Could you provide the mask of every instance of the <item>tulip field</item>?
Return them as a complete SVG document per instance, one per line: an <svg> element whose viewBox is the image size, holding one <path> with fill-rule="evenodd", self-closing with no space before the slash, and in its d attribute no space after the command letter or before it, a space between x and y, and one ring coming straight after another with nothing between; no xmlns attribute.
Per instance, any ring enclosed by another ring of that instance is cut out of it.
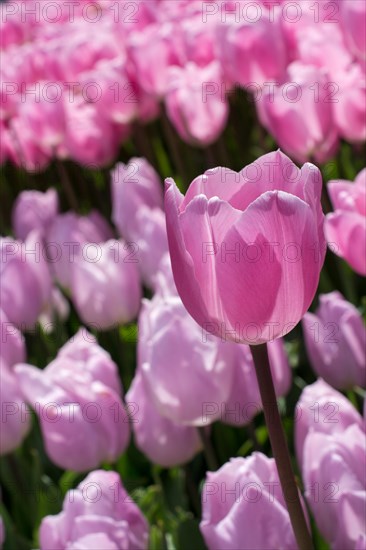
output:
<svg viewBox="0 0 366 550"><path fill-rule="evenodd" d="M0 550L366 550L366 0L68 0L6 0L0 3L0 408Z"/></svg>

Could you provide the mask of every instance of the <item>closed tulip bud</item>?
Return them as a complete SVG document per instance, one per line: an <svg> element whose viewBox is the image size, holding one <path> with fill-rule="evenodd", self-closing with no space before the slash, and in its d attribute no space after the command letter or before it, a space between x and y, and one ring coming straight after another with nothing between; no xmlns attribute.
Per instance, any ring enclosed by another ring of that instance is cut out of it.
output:
<svg viewBox="0 0 366 550"><path fill-rule="evenodd" d="M134 240L135 236L139 231L141 227L137 224L136 215L142 205L151 208L161 208L163 205L163 192L159 176L151 165L143 158L132 158L128 164L118 163L111 174L112 179L111 183L112 203L112 218L121 236L129 240Z"/></svg>
<svg viewBox="0 0 366 550"><path fill-rule="evenodd" d="M211 169L193 181L184 197L171 179L167 179L165 196L168 239L174 276L177 289L187 310L204 329L223 338L248 344L261 344L286 334L298 323L312 302L318 283L326 249L323 231L323 215L320 201L321 177L318 169L311 164L305 164L300 171L282 152L278 151L264 156L238 173L225 168Z"/></svg>
<svg viewBox="0 0 366 550"><path fill-rule="evenodd" d="M233 550L237 549L258 550L270 550L277 548L292 550L297 547L280 484L274 459L267 457L261 453L256 452L246 458L233 458L216 472L208 472L202 494L202 504L203 512L200 528L209 550Z"/></svg>
<svg viewBox="0 0 366 550"><path fill-rule="evenodd" d="M322 535L330 545L333 550L343 550L347 548L356 548L365 540L366 488L366 435L364 430L354 423L341 432L337 431L327 435L317 432L310 432L305 440L303 459L303 476L306 498L314 516L317 525Z"/></svg>
<svg viewBox="0 0 366 550"><path fill-rule="evenodd" d="M311 364L317 375L336 388L346 390L356 385L366 387L366 359L365 355L366 343L366 329L361 315L355 306L345 300L339 292L335 291L328 294L320 295L319 300L320 304L315 314L307 312L302 321L306 348Z"/></svg>
<svg viewBox="0 0 366 550"><path fill-rule="evenodd" d="M341 433L347 428L353 424L363 428L363 420L361 416L348 399L334 389L321 379L314 383L305 387L301 395L296 408L295 427L295 442L297 458L300 465L303 463L303 451L306 438L310 432L318 432L322 435L331 435L337 433Z"/></svg>
<svg viewBox="0 0 366 550"><path fill-rule="evenodd" d="M169 74L169 85L165 101L168 116L179 135L184 141L200 146L206 146L217 140L226 125L228 117L228 104L226 98L222 96L220 87L222 80L220 65L216 60L205 67L201 67L192 62L188 62L184 67L171 67Z"/></svg>
<svg viewBox="0 0 366 550"><path fill-rule="evenodd" d="M76 260L79 254L84 252L89 243L101 243L113 237L111 229L106 222L97 211L91 211L89 215L85 216L79 216L73 212L69 212L57 216L51 226L47 236L47 243L46 247L52 269L58 282L64 287L69 289L71 281L71 275L72 267Z"/></svg>
<svg viewBox="0 0 366 550"><path fill-rule="evenodd" d="M1 306L9 321L23 330L33 328L43 308L47 305L51 292L51 279L47 262L43 248L42 240L39 230L33 230L27 237L25 242L21 242L8 238L0 238L0 270L1 274L0 297Z"/></svg>
<svg viewBox="0 0 366 550"><path fill-rule="evenodd" d="M261 411L262 405L255 370L253 358L248 345L236 346L236 356L232 386L229 398L227 400L221 417L221 421L233 425L246 425L251 421L253 417ZM268 352L271 370L276 393L278 397L286 395L291 385L291 372L283 341L281 338L268 343Z"/></svg>
<svg viewBox="0 0 366 550"><path fill-rule="evenodd" d="M131 387L126 395L132 427L137 447L154 463L166 467L173 467L190 461L201 449L201 442L196 428L175 423L170 418L164 417L157 410L149 393L144 380L140 372L137 372L133 380Z"/></svg>
<svg viewBox="0 0 366 550"><path fill-rule="evenodd" d="M40 544L40 550L65 550L69 548L81 548L86 550L122 548L126 550L132 550L137 549L146 550L148 543L148 524L143 515L122 484L119 475L113 471L96 470L90 473L76 488L67 492L64 501L62 511L54 516L47 516L42 519L39 536Z"/></svg>
<svg viewBox="0 0 366 550"><path fill-rule="evenodd" d="M137 315L140 306L141 292L139 276L137 266L139 259L135 250L136 247L122 241L110 240L105 243L93 246L89 245L90 254L79 255L71 269L71 294L76 309L81 319L87 324L101 330L105 330L117 325L132 321Z"/></svg>
<svg viewBox="0 0 366 550"><path fill-rule="evenodd" d="M218 418L221 404L225 402L230 392L233 369L234 349L230 345L204 333L197 323L190 317L178 296L162 296L157 293L151 301L145 301L139 320L138 364L155 406L161 415L179 424L202 426ZM216 414L210 416L204 415L206 405L215 403Z"/></svg>
<svg viewBox="0 0 366 550"><path fill-rule="evenodd" d="M39 418L46 451L51 460L61 468L79 471L85 471L96 467L103 462L115 462L129 443L129 428L128 417L123 405L121 388L118 379L117 367L108 354L97 345L95 338L84 330L62 348L56 358L44 370L28 365L18 364L15 368L17 383L30 406L34 409ZM82 342L83 337L88 345Z"/></svg>
<svg viewBox="0 0 366 550"><path fill-rule="evenodd" d="M29 233L34 229L40 229L43 235L46 233L50 225L58 213L58 197L55 189L49 189L44 193L35 190L29 191L24 191L20 193L15 203L12 215L13 227L17 239L21 240L25 240Z"/></svg>
<svg viewBox="0 0 366 550"><path fill-rule="evenodd" d="M257 104L259 117L262 123L275 138L280 147L300 163L313 158L318 162L326 162L334 153L338 144L338 136L335 125L332 104L329 100L329 80L325 70L298 62L294 62L288 66L288 82L265 91L261 99ZM306 111L306 118L302 115Z"/></svg>
<svg viewBox="0 0 366 550"><path fill-rule="evenodd" d="M324 229L327 240L332 246L332 250L339 256L345 259L355 271L361 275L366 275L366 258L365 254L366 244L366 167L357 176L354 183L343 180L329 181L328 188L330 196L335 212L327 215Z"/></svg>

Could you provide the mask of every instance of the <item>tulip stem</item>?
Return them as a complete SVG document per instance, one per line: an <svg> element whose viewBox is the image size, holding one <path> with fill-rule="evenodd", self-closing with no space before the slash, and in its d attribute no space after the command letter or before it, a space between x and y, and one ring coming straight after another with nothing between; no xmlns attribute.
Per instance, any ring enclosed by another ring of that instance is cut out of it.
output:
<svg viewBox="0 0 366 550"><path fill-rule="evenodd" d="M203 427L198 427L198 433L201 440L203 446L203 450L207 466L210 470L215 471L219 468L218 459L217 461L216 455L209 436L205 428Z"/></svg>
<svg viewBox="0 0 366 550"><path fill-rule="evenodd" d="M255 366L258 384L260 392L264 414L268 431L273 454L275 460L284 497L297 543L300 550L312 550L313 546L311 536L309 532L305 518L303 509L300 502L299 493L292 468L289 452L284 431L282 425L278 408L270 367L266 343L261 345L250 346Z"/></svg>

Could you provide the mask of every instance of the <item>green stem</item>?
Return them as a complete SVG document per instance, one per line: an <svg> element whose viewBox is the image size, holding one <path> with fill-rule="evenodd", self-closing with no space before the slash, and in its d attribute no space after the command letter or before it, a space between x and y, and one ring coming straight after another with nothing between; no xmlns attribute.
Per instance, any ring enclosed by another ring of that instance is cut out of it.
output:
<svg viewBox="0 0 366 550"><path fill-rule="evenodd" d="M255 366L264 414L271 444L273 455L275 460L284 497L297 543L300 550L312 550L313 546L311 538L305 518L303 509L300 502L299 493L292 468L289 452L279 413L270 367L267 348L266 344L255 346L250 346Z"/></svg>

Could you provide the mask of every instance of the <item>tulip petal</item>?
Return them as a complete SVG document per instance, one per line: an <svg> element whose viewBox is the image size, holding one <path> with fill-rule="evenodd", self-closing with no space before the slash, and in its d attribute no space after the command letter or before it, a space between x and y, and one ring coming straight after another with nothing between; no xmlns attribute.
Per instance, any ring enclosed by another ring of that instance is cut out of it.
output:
<svg viewBox="0 0 366 550"><path fill-rule="evenodd" d="M225 237L226 250L238 250L237 254L227 254L225 258L216 257L216 271L218 288L226 315L233 325L239 318L242 340L249 344L261 343L267 340L265 327L267 323L275 323L274 337L287 333L301 318L311 303L318 283L319 267L314 252L314 245L317 241L317 227L312 210L307 204L295 196L279 191L272 191L264 194L250 205L235 225L230 229ZM260 334L253 339L243 336L248 327L254 325ZM255 246L255 253L250 249Z"/></svg>
<svg viewBox="0 0 366 550"><path fill-rule="evenodd" d="M178 291L187 310L199 324L204 325L209 317L206 307L202 298L198 282L195 275L193 262L191 257L187 251L180 225L179 214L179 206L182 202L183 198L173 180L169 179L166 182L165 205L167 229L168 238L171 260L175 283Z"/></svg>
<svg viewBox="0 0 366 550"><path fill-rule="evenodd" d="M345 259L356 272L362 275L366 275L366 257L365 253L366 247L366 218L354 212L337 211L326 216L325 225L325 234L328 242L337 246L334 252L339 256Z"/></svg>

